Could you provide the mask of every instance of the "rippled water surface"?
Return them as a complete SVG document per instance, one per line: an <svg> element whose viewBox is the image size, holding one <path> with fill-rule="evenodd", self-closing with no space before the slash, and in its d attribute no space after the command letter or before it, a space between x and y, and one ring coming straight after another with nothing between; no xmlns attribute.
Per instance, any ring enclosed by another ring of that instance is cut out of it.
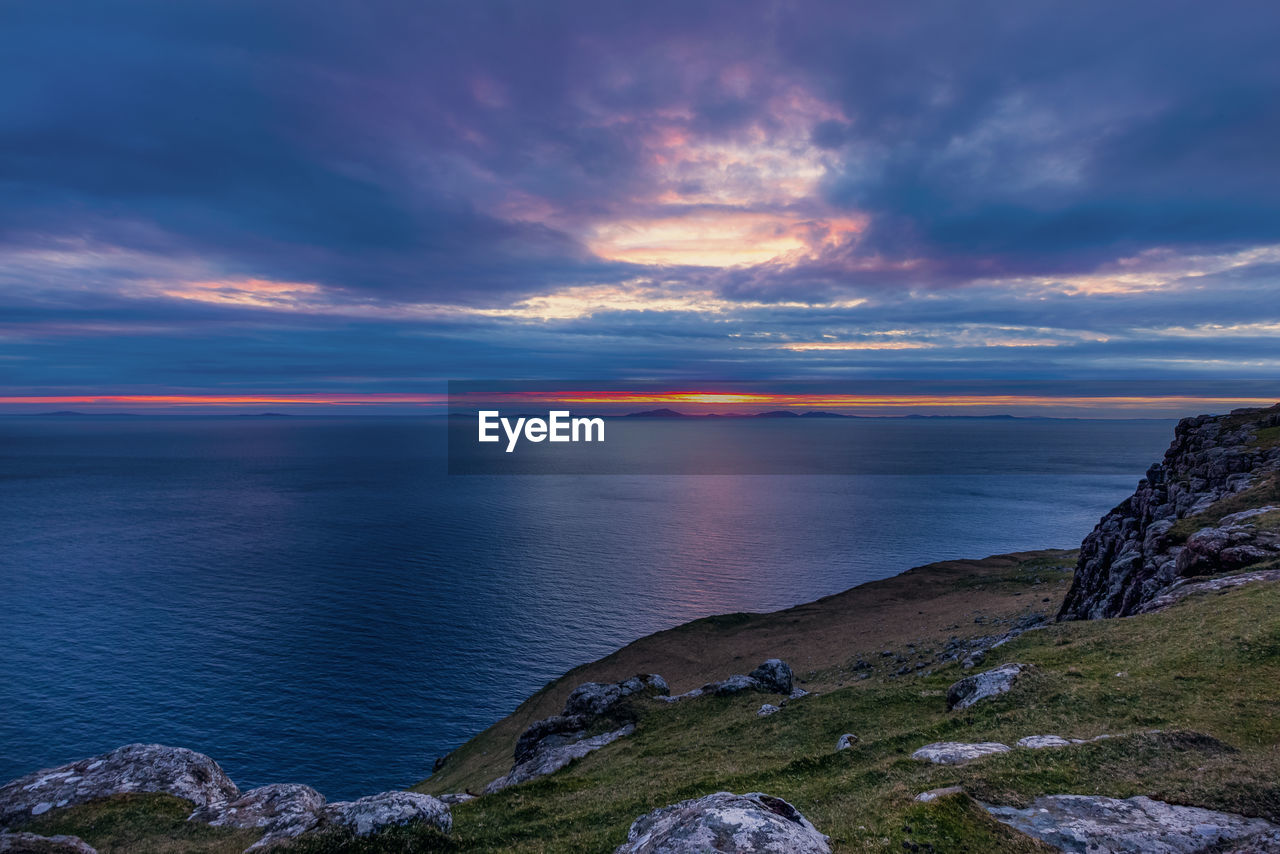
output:
<svg viewBox="0 0 1280 854"><path fill-rule="evenodd" d="M505 714L548 679L650 632L715 612L779 609L934 560L1032 548L1075 546L1103 513L1125 496L1172 436L1170 422L888 421L719 425L749 446L796 429L841 430L888 475L784 475L446 476L443 423L421 419L61 418L8 417L0 420L0 669L0 780L137 740L188 746L214 756L242 788L273 782L305 782L338 799L411 784L428 774L432 760ZM664 424L671 442L711 441L703 423ZM921 465L921 459L958 459L961 466Z"/></svg>

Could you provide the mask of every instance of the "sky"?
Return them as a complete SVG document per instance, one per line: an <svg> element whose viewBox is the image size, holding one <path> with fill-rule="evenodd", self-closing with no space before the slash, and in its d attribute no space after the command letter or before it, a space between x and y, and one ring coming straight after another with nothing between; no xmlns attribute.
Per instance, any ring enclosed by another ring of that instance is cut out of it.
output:
<svg viewBox="0 0 1280 854"><path fill-rule="evenodd" d="M495 2L41 0L0 5L0 404L120 400L440 395L449 379L647 380L661 382L894 379L1043 381L1121 379L1167 383L1280 378L1280 8L1271 3L1093 2Z"/></svg>

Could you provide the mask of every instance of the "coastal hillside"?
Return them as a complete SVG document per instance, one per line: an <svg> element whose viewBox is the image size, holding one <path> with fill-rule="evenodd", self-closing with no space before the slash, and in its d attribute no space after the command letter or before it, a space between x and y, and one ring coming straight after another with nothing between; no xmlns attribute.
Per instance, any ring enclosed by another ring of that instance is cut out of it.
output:
<svg viewBox="0 0 1280 854"><path fill-rule="evenodd" d="M62 835L99 851L236 851L280 845L291 851L603 852L631 854L774 851L801 852L1280 852L1280 583L1280 554L1271 551L1278 407L1183 422L1165 462L1074 551L1043 551L933 564L782 612L711 617L650 636L553 681L505 718L452 753L410 793L384 793L351 803L329 804L304 786L242 793L207 765L166 748L100 757L0 787L0 821L28 847ZM116 766L137 775L128 755L163 761L182 791L139 785L90 798L80 779ZM74 792L63 803L38 797L40 789ZM1149 558L1165 574L1135 572Z"/></svg>

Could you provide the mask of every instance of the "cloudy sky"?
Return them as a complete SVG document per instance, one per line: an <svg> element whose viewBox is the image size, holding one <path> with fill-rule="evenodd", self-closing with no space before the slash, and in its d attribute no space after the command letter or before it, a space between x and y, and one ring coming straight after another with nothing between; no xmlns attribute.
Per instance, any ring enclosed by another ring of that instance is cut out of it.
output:
<svg viewBox="0 0 1280 854"><path fill-rule="evenodd" d="M1280 377L1280 12L1272 3L1102 3L598 2L297 2L44 0L3 4L0 30L0 394L11 397L100 394L403 393L440 390L446 378L767 379L771 378L1204 379Z"/></svg>

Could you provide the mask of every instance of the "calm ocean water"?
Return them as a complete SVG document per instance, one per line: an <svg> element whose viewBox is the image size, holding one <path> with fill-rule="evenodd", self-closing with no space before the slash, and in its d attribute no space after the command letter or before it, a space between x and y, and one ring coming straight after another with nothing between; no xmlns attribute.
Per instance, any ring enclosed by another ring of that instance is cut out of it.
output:
<svg viewBox="0 0 1280 854"><path fill-rule="evenodd" d="M784 608L935 560L1041 547L1074 547L1104 512L1124 497L1171 440L1171 422L940 421L722 422L744 448L765 447L785 430L833 431L875 463L869 474L787 475L446 476L444 423L420 419L0 418L0 589L5 594L0 651L0 780L139 740L187 746L215 757L242 788L273 782L305 782L336 799L412 784L429 773L432 761L500 717L553 677L648 633L710 613ZM685 444L707 440L706 423L672 422L657 429Z"/></svg>

